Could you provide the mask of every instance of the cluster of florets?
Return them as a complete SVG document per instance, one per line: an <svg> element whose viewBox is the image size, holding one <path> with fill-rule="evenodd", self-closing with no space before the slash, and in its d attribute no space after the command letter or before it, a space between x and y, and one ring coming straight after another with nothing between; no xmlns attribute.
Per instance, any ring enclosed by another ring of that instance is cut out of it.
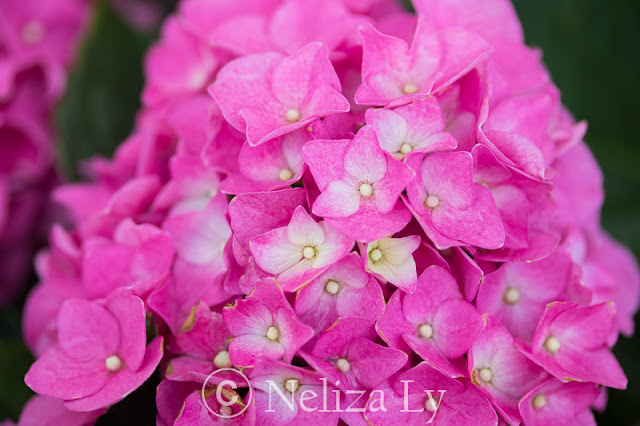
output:
<svg viewBox="0 0 640 426"><path fill-rule="evenodd" d="M562 105L536 50L526 47L517 18L508 0L415 0L416 15L390 0L185 0L163 26L162 37L147 56L147 81L136 129L111 160L93 160L93 182L62 186L54 195L72 214L73 228L54 227L50 248L37 259L40 282L29 298L24 321L26 340L38 358L25 380L39 395L24 412L37 417L36 405L73 419L92 420L141 385L159 365L163 379L157 388L158 424L214 424L222 415L239 424L421 424L433 418L434 423L464 425L594 423L591 408L606 405L605 387L626 388L626 378L610 349L620 332L631 335L638 298L638 269L631 254L599 229L599 213L603 199L601 173L584 141L585 123L576 123ZM240 368L252 383L252 392L224 393L235 404L222 404L208 375L218 368ZM295 401L290 407L278 393Z"/></svg>
<svg viewBox="0 0 640 426"><path fill-rule="evenodd" d="M63 93L73 52L87 17L88 3L84 0L4 0L0 6L0 266L4 274L0 283L0 304L9 303L18 295L30 269L33 253L38 240L42 244L46 236L46 227L42 225L46 220L45 206L49 192L56 180L54 169L55 142L51 124L51 110Z"/></svg>

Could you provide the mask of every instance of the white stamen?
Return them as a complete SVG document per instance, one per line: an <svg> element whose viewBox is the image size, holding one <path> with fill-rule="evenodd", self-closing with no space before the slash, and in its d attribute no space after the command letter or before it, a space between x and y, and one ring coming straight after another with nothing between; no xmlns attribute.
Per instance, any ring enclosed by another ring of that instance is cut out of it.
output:
<svg viewBox="0 0 640 426"><path fill-rule="evenodd" d="M362 196L365 197L369 197L372 195L373 191L372 185L370 184L364 183L360 185L359 190Z"/></svg>
<svg viewBox="0 0 640 426"><path fill-rule="evenodd" d="M552 354L556 353L560 348L561 345L559 340L553 336L549 336L546 340L544 344L546 350Z"/></svg>
<svg viewBox="0 0 640 426"><path fill-rule="evenodd" d="M516 304L520 299L521 294L519 290L515 288L511 287L508 287L503 296L503 299L507 304L512 305Z"/></svg>
<svg viewBox="0 0 640 426"><path fill-rule="evenodd" d="M416 85L411 83L408 83L403 86L402 90L404 94L412 94L416 93L419 89Z"/></svg>
<svg viewBox="0 0 640 426"><path fill-rule="evenodd" d="M438 402L432 397L428 397L425 401L424 405L426 410L430 412L436 412L436 411L438 407Z"/></svg>
<svg viewBox="0 0 640 426"><path fill-rule="evenodd" d="M400 148L399 152L402 154L406 154L405 155L409 153L413 150L413 148L410 144L406 143L403 143Z"/></svg>
<svg viewBox="0 0 640 426"><path fill-rule="evenodd" d="M298 122L301 117L301 114L299 110L295 109L288 109L285 114L285 119L290 123Z"/></svg>
<svg viewBox="0 0 640 426"><path fill-rule="evenodd" d="M223 405L220 409L220 414L224 417L230 417L233 413L233 409L229 406Z"/></svg>
<svg viewBox="0 0 640 426"><path fill-rule="evenodd" d="M274 326L270 326L267 331L266 336L269 340L274 341L276 341L279 337L279 329Z"/></svg>
<svg viewBox="0 0 640 426"><path fill-rule="evenodd" d="M533 407L539 409L545 406L546 404L546 399L544 395L542 394L538 394L536 395L535 395L532 401L532 403Z"/></svg>
<svg viewBox="0 0 640 426"><path fill-rule="evenodd" d="M433 327L429 324L425 323L425 324L420 325L418 332L421 338L429 339L432 338L434 333L433 331Z"/></svg>
<svg viewBox="0 0 640 426"><path fill-rule="evenodd" d="M118 371L122 366L122 362L120 358L116 355L112 355L105 360L105 364L107 369L112 372Z"/></svg>
<svg viewBox="0 0 640 426"><path fill-rule="evenodd" d="M370 258L375 262L376 262L382 259L383 255L382 251L381 250L376 248L377 249L372 250L370 254Z"/></svg>
<svg viewBox="0 0 640 426"><path fill-rule="evenodd" d="M343 373L345 373L349 371L350 369L350 364L348 360L343 358L341 358L336 361L336 365L339 370Z"/></svg>
<svg viewBox="0 0 640 426"><path fill-rule="evenodd" d="M23 41L28 44L36 44L42 41L45 35L45 28L42 23L36 20L31 20L25 24L22 28L21 32L21 36Z"/></svg>
<svg viewBox="0 0 640 426"><path fill-rule="evenodd" d="M304 247L303 252L303 254L304 258L309 259L315 258L316 252L314 247L306 246L308 247Z"/></svg>
<svg viewBox="0 0 640 426"><path fill-rule="evenodd" d="M216 367L221 368L230 368L234 365L231 362L229 352L226 350L222 350L218 352L214 358L214 363Z"/></svg>
<svg viewBox="0 0 640 426"><path fill-rule="evenodd" d="M300 385L300 384L299 380L294 378L295 379L288 379L286 382L285 387L289 392L294 393L296 392Z"/></svg>
<svg viewBox="0 0 640 426"><path fill-rule="evenodd" d="M325 286L325 291L330 294L333 295L337 294L340 288L340 287L339 283L333 280L328 280Z"/></svg>
<svg viewBox="0 0 640 426"><path fill-rule="evenodd" d="M279 180L282 181L286 181L292 179L294 174L293 173L290 169L281 169L279 173Z"/></svg>
<svg viewBox="0 0 640 426"><path fill-rule="evenodd" d="M435 208L439 206L440 202L439 198L435 195L430 195L426 198L425 203L425 205L429 208Z"/></svg>
<svg viewBox="0 0 640 426"><path fill-rule="evenodd" d="M479 370L479 377L482 381L486 383L490 383L492 381L493 375L492 371L489 367L485 367Z"/></svg>

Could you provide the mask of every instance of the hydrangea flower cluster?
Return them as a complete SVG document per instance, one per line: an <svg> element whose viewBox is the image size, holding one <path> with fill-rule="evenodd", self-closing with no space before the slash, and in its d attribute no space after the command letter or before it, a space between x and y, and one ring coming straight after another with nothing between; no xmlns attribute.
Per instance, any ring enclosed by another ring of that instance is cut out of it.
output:
<svg viewBox="0 0 640 426"><path fill-rule="evenodd" d="M26 406L23 418L36 422L46 411L73 424L91 421L144 383L158 366L163 378L156 391L159 425L255 424L398 425L423 423L473 425L595 424L591 409L606 406L606 387L625 389L627 380L611 349L620 333L631 335L638 299L640 273L632 255L599 228L599 214L603 199L601 171L582 139L587 128L564 109L537 50L525 46L519 22L508 0L414 0L415 15L390 0L183 0L147 57L143 104L134 133L121 145L113 160L93 160L93 182L60 186L54 194L72 216L72 228L53 227L50 247L36 259L40 283L29 296L24 319L25 339L38 358L24 380L38 395ZM224 392L228 405L219 400L222 376L211 382L206 376L221 368L239 368L252 384L252 392Z"/></svg>
<svg viewBox="0 0 640 426"><path fill-rule="evenodd" d="M43 0L3 0L1 5L0 22L0 266L3 276L0 286L0 304L10 303L21 290L20 285L26 280L37 239L41 245L46 236L45 204L56 177L54 170L55 143L51 121L51 111L63 93L72 55L88 16L89 4L83 0L58 0L54 2Z"/></svg>

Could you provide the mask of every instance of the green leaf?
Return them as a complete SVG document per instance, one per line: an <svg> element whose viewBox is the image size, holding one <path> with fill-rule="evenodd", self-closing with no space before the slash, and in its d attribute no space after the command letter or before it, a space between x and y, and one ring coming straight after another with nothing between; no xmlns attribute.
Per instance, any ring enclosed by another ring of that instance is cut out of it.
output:
<svg viewBox="0 0 640 426"><path fill-rule="evenodd" d="M110 155L114 150L128 135L133 125L136 112L140 107L139 99L143 84L142 60L154 36L141 34L129 27L105 2L100 2L97 6L89 34L80 49L75 66L69 80L67 94L57 109L57 124L61 150L61 162L70 178L77 173L78 161L97 154Z"/></svg>
<svg viewBox="0 0 640 426"><path fill-rule="evenodd" d="M0 420L10 417L16 421L21 412L22 407L32 394L31 390L24 384L24 376L32 363L33 359L28 349L20 341L0 341L0 364L2 367L0 374Z"/></svg>

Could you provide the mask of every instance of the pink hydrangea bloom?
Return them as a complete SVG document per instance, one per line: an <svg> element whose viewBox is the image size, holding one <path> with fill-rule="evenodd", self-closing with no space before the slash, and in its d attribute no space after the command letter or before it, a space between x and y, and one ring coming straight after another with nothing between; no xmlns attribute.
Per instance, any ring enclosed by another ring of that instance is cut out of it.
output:
<svg viewBox="0 0 640 426"><path fill-rule="evenodd" d="M69 416L70 410L99 413L140 385L158 364L157 424L330 425L449 424L593 424L592 407L604 408L606 387L624 388L627 381L611 350L620 333L631 335L640 292L640 272L633 256L599 228L599 216L603 201L602 174L584 141L585 123L577 123L564 108L537 51L524 45L521 27L509 0L414 0L417 16L405 11L394 0L182 0L147 58L147 81L135 130L110 160L96 159L87 164L92 181L61 186L54 195L69 211L70 223L52 228L49 247L36 259L40 282L29 296L24 319L25 340L38 358L26 382L49 399L51 413ZM28 123L13 119L5 133L32 143L11 152L27 154L30 171L43 160L32 149L43 135ZM232 373L206 377L220 368L238 369L249 377L238 382L238 402L226 407L234 392L215 397ZM13 163L0 161L0 203L6 203L10 184L1 170L14 171ZM15 68L0 64L0 94L14 89L1 79ZM119 300L136 300L136 308L123 312L112 307ZM0 208L0 225L12 222L10 209ZM73 377L54 367L62 363L80 374ZM131 352L148 356L149 363L131 361ZM25 89L16 105L24 109L30 91ZM115 354L124 366L115 373L107 372L115 363ZM239 414L223 421L216 414ZM136 336L119 336L122 328Z"/></svg>
<svg viewBox="0 0 640 426"><path fill-rule="evenodd" d="M285 362L290 362L298 349L314 336L314 332L310 327L300 322L284 295L281 289L273 279L267 279L257 284L256 288L246 300L237 301L235 305L224 307L224 320L233 338L229 346L230 359L233 365L244 366L252 366L258 357L263 356L275 359L283 358Z"/></svg>

